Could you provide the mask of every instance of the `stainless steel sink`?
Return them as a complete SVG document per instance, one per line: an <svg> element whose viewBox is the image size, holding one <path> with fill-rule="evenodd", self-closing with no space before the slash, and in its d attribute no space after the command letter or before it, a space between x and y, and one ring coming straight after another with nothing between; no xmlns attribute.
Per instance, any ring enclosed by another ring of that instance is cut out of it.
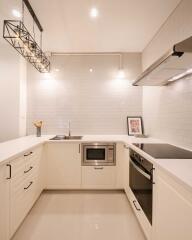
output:
<svg viewBox="0 0 192 240"><path fill-rule="evenodd" d="M82 136L70 136L60 135L56 135L56 136L50 139L51 140L81 140L82 138Z"/></svg>

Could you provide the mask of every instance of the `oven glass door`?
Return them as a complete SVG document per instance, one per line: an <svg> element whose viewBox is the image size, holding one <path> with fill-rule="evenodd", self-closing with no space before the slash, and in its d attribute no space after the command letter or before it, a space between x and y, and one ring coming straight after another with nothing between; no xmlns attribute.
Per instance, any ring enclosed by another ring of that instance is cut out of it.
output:
<svg viewBox="0 0 192 240"><path fill-rule="evenodd" d="M152 224L152 191L153 185L151 181L150 176L143 171L135 162L130 159L130 168L129 183L130 187L146 216L151 224Z"/></svg>

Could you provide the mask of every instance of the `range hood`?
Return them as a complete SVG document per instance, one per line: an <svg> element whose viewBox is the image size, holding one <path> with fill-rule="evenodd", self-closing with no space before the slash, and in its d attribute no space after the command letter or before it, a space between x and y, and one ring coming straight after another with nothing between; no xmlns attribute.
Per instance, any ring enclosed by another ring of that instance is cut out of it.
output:
<svg viewBox="0 0 192 240"><path fill-rule="evenodd" d="M139 76L133 84L135 86L161 86L166 85L173 81L178 80L192 74L192 37L191 37L187 39L174 45L172 49L165 54L153 64Z"/></svg>

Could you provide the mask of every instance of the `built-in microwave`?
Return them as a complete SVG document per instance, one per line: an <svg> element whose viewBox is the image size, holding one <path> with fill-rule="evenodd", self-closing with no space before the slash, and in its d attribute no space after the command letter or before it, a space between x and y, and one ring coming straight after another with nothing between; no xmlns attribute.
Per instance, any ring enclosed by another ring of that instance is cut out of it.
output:
<svg viewBox="0 0 192 240"><path fill-rule="evenodd" d="M83 143L81 147L82 147L82 165L85 166L108 166L115 165L116 163L116 143L97 143L93 142L95 143Z"/></svg>

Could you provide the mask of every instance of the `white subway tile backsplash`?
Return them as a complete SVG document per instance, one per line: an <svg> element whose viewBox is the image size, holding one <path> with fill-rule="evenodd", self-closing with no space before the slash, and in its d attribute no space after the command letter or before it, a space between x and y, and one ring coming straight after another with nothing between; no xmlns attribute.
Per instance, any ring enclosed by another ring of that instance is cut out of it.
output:
<svg viewBox="0 0 192 240"><path fill-rule="evenodd" d="M167 141L187 147L192 148L192 86L192 78L187 78L189 79L184 79L169 85L165 87L144 87L143 94L143 112L145 127L146 130L149 135L167 140Z"/></svg>
<svg viewBox="0 0 192 240"><path fill-rule="evenodd" d="M126 117L129 115L142 115L142 88L130 86L130 81L134 79L141 70L141 55L136 53L130 54L124 54L124 66L127 78L125 79L116 79L116 75L119 65L119 58L115 56L56 56L52 58L52 69L59 68L60 72L54 72L49 76L40 74L29 66L28 73L28 112L27 116L28 134L31 134L35 132L32 122L39 119L44 120L43 133L50 134L58 134L67 133L67 123L70 119L73 134L127 134ZM93 68L93 72L90 74L89 67Z"/></svg>

